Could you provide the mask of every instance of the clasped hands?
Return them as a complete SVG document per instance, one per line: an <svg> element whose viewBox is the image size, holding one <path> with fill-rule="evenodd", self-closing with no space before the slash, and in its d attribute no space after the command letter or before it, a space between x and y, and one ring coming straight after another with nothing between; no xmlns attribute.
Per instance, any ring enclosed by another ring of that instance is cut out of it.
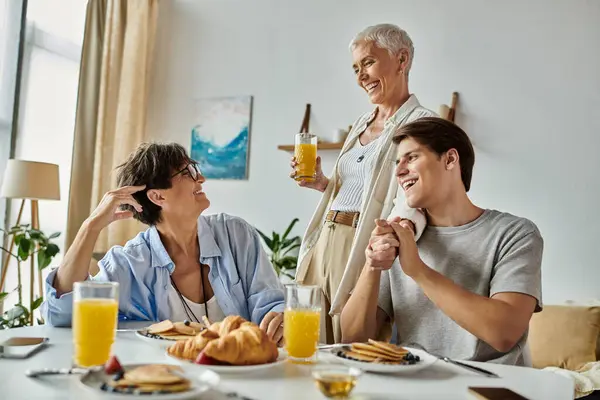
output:
<svg viewBox="0 0 600 400"><path fill-rule="evenodd" d="M391 268L396 258L399 258L400 265L402 269L407 275L412 276L420 271L424 264L419 255L415 237L414 225L410 220L402 219L398 216L390 220L379 219L375 221L376 227L372 232L368 247L365 252L366 258L366 265L373 270L387 270Z"/></svg>

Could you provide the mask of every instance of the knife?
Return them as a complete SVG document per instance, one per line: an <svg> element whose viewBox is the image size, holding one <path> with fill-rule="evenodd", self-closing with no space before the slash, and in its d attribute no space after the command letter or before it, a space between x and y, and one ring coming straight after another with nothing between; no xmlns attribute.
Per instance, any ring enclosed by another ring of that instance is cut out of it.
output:
<svg viewBox="0 0 600 400"><path fill-rule="evenodd" d="M440 359L451 364L459 366L470 370L477 373L485 375L485 376L499 378L499 375L496 374L492 372L479 367L474 366L469 364L454 360L447 357L439 357L439 359Z"/></svg>
<svg viewBox="0 0 600 400"><path fill-rule="evenodd" d="M47 368L26 370L25 373L26 377L35 378L45 375L60 375L83 374L93 372L93 371L102 369L104 367L88 368L75 368Z"/></svg>

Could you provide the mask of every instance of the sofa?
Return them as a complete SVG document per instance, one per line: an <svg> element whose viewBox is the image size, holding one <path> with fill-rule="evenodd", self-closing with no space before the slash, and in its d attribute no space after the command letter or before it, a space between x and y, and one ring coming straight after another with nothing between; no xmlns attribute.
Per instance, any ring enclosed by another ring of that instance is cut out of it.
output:
<svg viewBox="0 0 600 400"><path fill-rule="evenodd" d="M583 302L570 302L560 305L545 305L542 312L534 314L530 322L528 342L533 367L550 371L572 378L575 383L576 389L575 398L590 400L595 399L600 400L600 301Z"/></svg>

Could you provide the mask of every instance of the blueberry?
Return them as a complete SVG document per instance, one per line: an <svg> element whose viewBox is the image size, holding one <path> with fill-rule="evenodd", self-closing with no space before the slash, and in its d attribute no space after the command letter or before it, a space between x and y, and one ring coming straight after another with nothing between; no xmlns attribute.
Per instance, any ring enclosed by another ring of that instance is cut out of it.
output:
<svg viewBox="0 0 600 400"><path fill-rule="evenodd" d="M123 379L124 374L124 370L123 372L122 370L117 373L117 374L113 376L113 381L118 381L122 379Z"/></svg>
<svg viewBox="0 0 600 400"><path fill-rule="evenodd" d="M417 362L420 361L420 357L418 356L419 355L415 356L415 359Z"/></svg>
<svg viewBox="0 0 600 400"><path fill-rule="evenodd" d="M415 358L413 354L412 353L408 353L407 355L406 353L405 360L410 361L414 360Z"/></svg>
<svg viewBox="0 0 600 400"><path fill-rule="evenodd" d="M109 386L106 383L102 383L101 387L99 388L103 391L107 391Z"/></svg>
<svg viewBox="0 0 600 400"><path fill-rule="evenodd" d="M184 324L185 326L189 326L190 325L190 321L186 319L185 321L184 319Z"/></svg>

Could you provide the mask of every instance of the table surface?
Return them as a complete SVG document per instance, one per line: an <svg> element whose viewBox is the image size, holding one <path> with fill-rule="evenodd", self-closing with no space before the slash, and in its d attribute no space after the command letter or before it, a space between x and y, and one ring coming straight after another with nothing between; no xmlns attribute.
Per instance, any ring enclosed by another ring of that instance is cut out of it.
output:
<svg viewBox="0 0 600 400"><path fill-rule="evenodd" d="M529 368L483 363L474 363L498 374L502 378L486 378L439 360L426 369L410 374L400 375L366 373L361 376L352 394L352 400L474 399L468 392L468 386L506 387L532 400L573 399L573 383L568 379L550 372ZM49 337L49 346L25 360L0 359L0 399L91 399L89 392L80 387L77 376L47 376L34 379L26 377L24 373L27 369L42 368L65 368L71 366L72 348L72 333L70 328L55 328L44 325L0 331L0 342L14 336L37 337ZM234 391L253 400L288 399L326 399L316 387L310 373L312 367L288 363L270 369L242 375L219 374L221 378L219 387L204 394L199 398L207 400L224 400L228 398L225 393ZM118 332L113 351L124 364L150 362L169 362L162 349L139 339L133 332Z"/></svg>

